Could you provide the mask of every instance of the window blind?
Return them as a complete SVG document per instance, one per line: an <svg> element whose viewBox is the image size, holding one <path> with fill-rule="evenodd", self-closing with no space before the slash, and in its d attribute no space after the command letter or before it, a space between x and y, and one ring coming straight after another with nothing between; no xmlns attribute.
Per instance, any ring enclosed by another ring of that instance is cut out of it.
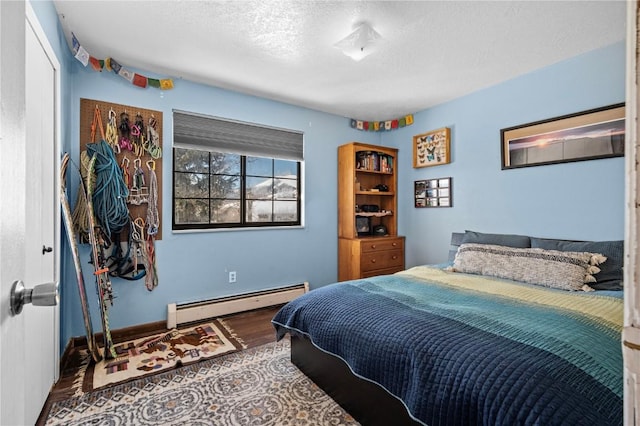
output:
<svg viewBox="0 0 640 426"><path fill-rule="evenodd" d="M173 114L174 134L173 147L217 152L234 153L243 155L303 161L303 132L262 126L251 123L241 122L174 110Z"/></svg>

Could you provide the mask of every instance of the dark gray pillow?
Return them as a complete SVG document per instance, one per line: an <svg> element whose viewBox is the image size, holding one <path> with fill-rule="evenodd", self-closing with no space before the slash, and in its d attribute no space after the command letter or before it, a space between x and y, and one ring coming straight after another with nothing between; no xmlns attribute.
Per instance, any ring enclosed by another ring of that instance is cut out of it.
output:
<svg viewBox="0 0 640 426"><path fill-rule="evenodd" d="M598 266L602 270L594 276L598 282L588 284L595 290L623 290L623 284L624 240L593 242L582 242L537 238L531 237L531 247L552 250L582 252L599 253L607 257L606 261Z"/></svg>
<svg viewBox="0 0 640 426"><path fill-rule="evenodd" d="M466 230L461 242L461 244L469 243L498 245L516 248L531 248L530 236L506 234L501 234L481 233L479 232Z"/></svg>

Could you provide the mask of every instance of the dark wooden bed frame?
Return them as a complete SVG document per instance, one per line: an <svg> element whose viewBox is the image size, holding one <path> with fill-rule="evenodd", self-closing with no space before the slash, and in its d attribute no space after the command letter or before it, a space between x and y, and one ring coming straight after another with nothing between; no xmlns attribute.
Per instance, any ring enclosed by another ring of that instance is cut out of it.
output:
<svg viewBox="0 0 640 426"><path fill-rule="evenodd" d="M321 350L311 343L308 338L297 335L291 335L291 361L307 376L349 413L352 417L365 426L373 425L388 426L421 425L410 417L404 404L377 384L355 376L345 362L339 358Z"/></svg>
<svg viewBox="0 0 640 426"><path fill-rule="evenodd" d="M405 406L399 399L392 395L379 385L373 382L357 377L343 360L318 348L305 336L291 334L291 361L307 376L312 380L341 406L355 419L363 425L388 426L420 425L421 423L411 418ZM448 259L452 261L465 233L453 233Z"/></svg>

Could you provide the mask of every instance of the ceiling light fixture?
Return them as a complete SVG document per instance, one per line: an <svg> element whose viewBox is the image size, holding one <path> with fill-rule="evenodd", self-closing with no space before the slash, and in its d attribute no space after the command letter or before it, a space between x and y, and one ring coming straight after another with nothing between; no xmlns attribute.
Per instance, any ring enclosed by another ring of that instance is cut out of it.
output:
<svg viewBox="0 0 640 426"><path fill-rule="evenodd" d="M375 51L376 41L380 39L381 35L374 30L368 23L362 23L350 34L348 36L334 44L334 47L339 48L346 56L350 57L357 62Z"/></svg>

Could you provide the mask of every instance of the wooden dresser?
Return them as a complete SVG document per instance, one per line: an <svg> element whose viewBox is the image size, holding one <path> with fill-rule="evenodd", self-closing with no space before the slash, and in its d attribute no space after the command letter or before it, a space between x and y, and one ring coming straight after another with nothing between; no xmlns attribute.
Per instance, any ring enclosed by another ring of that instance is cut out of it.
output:
<svg viewBox="0 0 640 426"><path fill-rule="evenodd" d="M338 280L342 281L379 275L395 273L404 269L404 237L384 237L353 239L339 238L339 275Z"/></svg>

